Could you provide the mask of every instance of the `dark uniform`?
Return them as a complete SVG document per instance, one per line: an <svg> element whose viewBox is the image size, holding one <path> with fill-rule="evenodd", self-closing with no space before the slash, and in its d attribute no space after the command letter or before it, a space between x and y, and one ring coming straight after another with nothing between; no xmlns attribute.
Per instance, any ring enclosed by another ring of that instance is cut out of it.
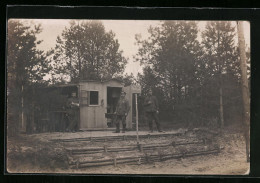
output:
<svg viewBox="0 0 260 183"><path fill-rule="evenodd" d="M148 121L149 126L151 133L153 130L153 120L155 121L157 128L157 129L160 133L162 131L160 125L158 115L159 108L158 101L156 97L151 95L152 96L147 96L145 99L144 103L144 107L146 118Z"/></svg>
<svg viewBox="0 0 260 183"><path fill-rule="evenodd" d="M68 130L71 131L78 131L79 127L78 122L79 124L79 102L77 98L76 97L72 97L68 99L67 104L67 113L69 121Z"/></svg>
<svg viewBox="0 0 260 183"><path fill-rule="evenodd" d="M121 97L118 102L117 104L115 114L116 112L116 133L119 133L120 131L120 122L122 122L123 127L122 132L124 133L126 129L126 116L127 116L130 109L129 103L126 99Z"/></svg>

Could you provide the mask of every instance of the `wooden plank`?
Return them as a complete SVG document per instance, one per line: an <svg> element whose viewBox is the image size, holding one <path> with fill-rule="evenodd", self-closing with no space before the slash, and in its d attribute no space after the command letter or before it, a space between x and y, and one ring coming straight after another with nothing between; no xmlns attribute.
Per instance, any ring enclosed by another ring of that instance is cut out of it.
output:
<svg viewBox="0 0 260 183"><path fill-rule="evenodd" d="M81 162L77 161L76 163L76 167L78 168L82 168L96 166L101 166L112 165L117 166L117 164L132 163L140 164L143 163L148 163L152 161L156 162L159 161L164 161L170 159L174 159L183 157L183 153L177 153L173 154L171 153L165 154L160 153L156 154L152 154L152 155L145 154L142 156L126 157L109 159L99 160L85 161ZM219 153L220 151L220 149L211 149L209 150L193 152L187 152L185 155L185 157L197 156L202 155L212 154ZM70 165L75 168L75 163L73 164Z"/></svg>
<svg viewBox="0 0 260 183"><path fill-rule="evenodd" d="M106 152L113 152L130 151L134 151L138 150L142 152L145 150L150 150L156 148L162 148L171 147L173 143L170 143L166 144L147 144L149 145L144 144L134 145L130 145L123 147L109 147L106 145L102 147L97 147L79 148L74 149L72 148L66 148L66 149L71 155L90 154L100 153L105 151ZM175 143L175 146L184 145L198 144L202 144L202 141L198 141L194 142L187 142Z"/></svg>
<svg viewBox="0 0 260 183"><path fill-rule="evenodd" d="M62 139L52 139L49 141L59 141L66 142L83 141L91 141L89 140L98 141L104 141L106 139L107 141L116 140L123 140L124 138L129 140L134 139L136 139L136 135L124 135L125 137L119 135L117 136L112 136L94 137L88 137L80 138ZM145 138L143 139L152 138L175 136L183 135L185 133L166 133L164 134L153 134L139 135L139 138Z"/></svg>

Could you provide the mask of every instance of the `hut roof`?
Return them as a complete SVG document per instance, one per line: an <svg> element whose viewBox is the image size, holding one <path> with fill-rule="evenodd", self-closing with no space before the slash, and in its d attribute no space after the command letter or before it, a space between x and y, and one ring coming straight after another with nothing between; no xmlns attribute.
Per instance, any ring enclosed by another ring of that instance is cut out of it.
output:
<svg viewBox="0 0 260 183"><path fill-rule="evenodd" d="M123 83L123 81L119 79L115 78L110 78L112 79L104 80L83 80L80 82L91 82L104 83L112 81L117 81L115 82Z"/></svg>

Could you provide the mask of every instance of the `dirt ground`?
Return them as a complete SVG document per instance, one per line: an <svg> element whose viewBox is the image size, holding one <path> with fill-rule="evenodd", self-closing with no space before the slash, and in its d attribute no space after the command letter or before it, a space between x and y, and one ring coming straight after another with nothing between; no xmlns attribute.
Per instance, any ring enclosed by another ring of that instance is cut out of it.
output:
<svg viewBox="0 0 260 183"><path fill-rule="evenodd" d="M51 141L51 139L60 138L76 138L89 136L90 133L85 132L73 133L46 133L29 135L23 134L18 137L20 138L8 138L7 147L7 169L9 173L61 173L84 174L153 174L198 175L244 175L249 173L250 164L246 162L245 142L240 129L235 131L234 131L232 127L226 129L219 135L213 138L221 147L221 152L217 154L180 158L159 162L153 162L148 164L132 165L120 164L116 166L110 165L108 166L77 169L73 169L67 166L67 157L64 148L73 147L78 148L95 146L104 144L104 142L99 143L95 142L65 142ZM169 137L164 137L162 138L158 138L141 140L142 143L157 144L164 142L169 142L176 139ZM121 147L121 146L135 144L136 140L125 140L127 141L107 142L109 145ZM175 137L173 138L189 138L189 133L185 136ZM180 129L176 131L182 132L186 130ZM92 136L97 133L92 132Z"/></svg>

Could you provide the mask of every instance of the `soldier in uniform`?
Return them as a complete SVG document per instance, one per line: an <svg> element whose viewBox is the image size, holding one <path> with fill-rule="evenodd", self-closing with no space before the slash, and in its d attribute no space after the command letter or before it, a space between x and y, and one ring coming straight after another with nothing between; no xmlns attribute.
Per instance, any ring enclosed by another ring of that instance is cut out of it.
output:
<svg viewBox="0 0 260 183"><path fill-rule="evenodd" d="M164 132L161 129L158 116L159 112L159 107L157 98L152 94L152 90L150 89L147 96L144 101L144 109L146 118L148 121L149 126L150 130L150 132L153 132L153 120L155 121L157 128L158 132Z"/></svg>
<svg viewBox="0 0 260 183"><path fill-rule="evenodd" d="M79 102L77 98L76 97L76 93L72 93L70 98L68 98L67 105L66 104L67 108L67 115L69 120L69 124L67 130L67 131L71 131L73 132L78 131L79 125L78 126L79 120Z"/></svg>
<svg viewBox="0 0 260 183"><path fill-rule="evenodd" d="M125 99L126 92L122 91L120 97L120 98L117 104L115 113L116 115L116 129L115 133L120 133L120 124L121 122L123 127L122 129L122 133L125 133L126 127L126 118L130 109L129 103L127 99Z"/></svg>

